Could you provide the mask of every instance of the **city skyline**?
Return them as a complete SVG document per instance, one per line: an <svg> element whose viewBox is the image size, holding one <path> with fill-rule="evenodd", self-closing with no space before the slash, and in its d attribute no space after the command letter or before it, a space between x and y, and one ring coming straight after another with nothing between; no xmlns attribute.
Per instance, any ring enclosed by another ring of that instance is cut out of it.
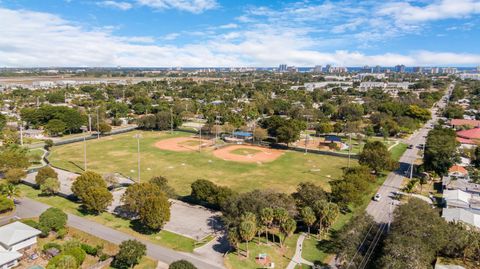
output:
<svg viewBox="0 0 480 269"><path fill-rule="evenodd" d="M363 1L359 3L352 1L271 1L267 3L255 1L192 0L78 1L51 0L47 1L0 1L0 16L3 22L0 26L0 67L44 67L49 66L110 67L114 66L131 67L239 67L243 66L260 67L275 67L283 63L296 66L334 65L339 66L394 66L400 64L408 66L455 66L474 67L480 65L480 48L473 45L479 42L480 30L479 26L480 1L469 0L453 1Z"/></svg>

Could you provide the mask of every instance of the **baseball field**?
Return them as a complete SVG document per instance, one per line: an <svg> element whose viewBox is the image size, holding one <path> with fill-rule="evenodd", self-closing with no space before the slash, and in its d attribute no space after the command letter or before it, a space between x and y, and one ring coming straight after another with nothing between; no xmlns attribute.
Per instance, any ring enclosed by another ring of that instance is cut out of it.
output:
<svg viewBox="0 0 480 269"><path fill-rule="evenodd" d="M137 141L134 135L141 134L140 147L141 180L145 181L152 177L161 175L167 177L171 186L181 195L190 194L190 184L197 179L208 179L220 185L227 186L238 191L247 191L259 188L269 188L286 192L293 192L298 184L303 181L312 182L329 190L329 181L340 177L342 173L342 168L347 166L347 158L336 157L314 154L304 154L300 152L279 150L247 145L231 145L216 147L214 141L192 137L191 133L177 132L171 134L167 132L143 131L138 131L87 141L87 169L103 174L117 172L138 181L137 158ZM84 141L71 144L53 147L49 159L54 166L75 172L82 172L84 165ZM350 165L355 165L356 161L352 160Z"/></svg>

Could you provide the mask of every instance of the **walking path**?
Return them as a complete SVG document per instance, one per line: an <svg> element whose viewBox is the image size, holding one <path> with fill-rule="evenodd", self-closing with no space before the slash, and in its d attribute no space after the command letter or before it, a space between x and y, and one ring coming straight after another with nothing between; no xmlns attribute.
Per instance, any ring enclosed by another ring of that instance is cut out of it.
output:
<svg viewBox="0 0 480 269"><path fill-rule="evenodd" d="M301 233L297 240L297 241L295 253L293 257L287 267L287 269L295 269L297 265L305 264L311 266L313 266L313 263L306 260L302 258L302 250L303 242L305 238L305 234Z"/></svg>
<svg viewBox="0 0 480 269"><path fill-rule="evenodd" d="M102 225L98 223L72 214L68 214L68 225L75 228L83 231L115 244L120 244L122 241L135 239L141 242L147 246L147 255L155 259L163 262L170 263L177 260L184 259L191 262L200 269L223 269L224 267L223 262L207 257L203 257L194 253L187 253L175 251L150 242L150 241L141 239ZM37 217L44 211L49 208L49 206L28 198L22 198L17 206L16 216L20 218L28 218Z"/></svg>

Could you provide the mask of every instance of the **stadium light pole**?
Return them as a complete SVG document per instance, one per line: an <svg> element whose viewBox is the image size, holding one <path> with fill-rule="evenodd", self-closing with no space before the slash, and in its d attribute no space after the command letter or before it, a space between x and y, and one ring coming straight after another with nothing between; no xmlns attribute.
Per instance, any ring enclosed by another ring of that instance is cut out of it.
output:
<svg viewBox="0 0 480 269"><path fill-rule="evenodd" d="M101 138L100 137L99 122L99 108L97 105L96 109L97 119L97 139Z"/></svg>
<svg viewBox="0 0 480 269"><path fill-rule="evenodd" d="M81 126L81 129L83 133L84 149L84 170L86 173L87 169L87 149L86 136L86 132L88 129L88 127L86 126Z"/></svg>
<svg viewBox="0 0 480 269"><path fill-rule="evenodd" d="M138 183L142 182L141 181L141 173L140 166L141 168L140 157L140 140L142 137L142 135L138 133L139 134L135 134L134 137L135 138L137 139L137 162L138 168L137 166L138 172Z"/></svg>

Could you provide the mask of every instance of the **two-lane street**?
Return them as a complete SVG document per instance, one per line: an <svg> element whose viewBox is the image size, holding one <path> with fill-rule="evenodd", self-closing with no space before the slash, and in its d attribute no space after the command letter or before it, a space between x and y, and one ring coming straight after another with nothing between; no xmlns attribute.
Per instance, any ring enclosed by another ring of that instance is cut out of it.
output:
<svg viewBox="0 0 480 269"><path fill-rule="evenodd" d="M432 114L432 119L427 122L422 128L418 130L407 139L404 142L414 147L407 149L400 159L400 167L395 171L389 173L384 183L377 191L382 197L379 201L371 201L365 211L372 216L377 223L388 223L392 221L392 212L397 204L395 199L393 199L394 193L401 190L403 179L407 176L410 171L411 164L419 157L420 145L425 145L426 137L430 129L438 120L437 112L445 107L447 103L454 86L453 82L443 97L431 110Z"/></svg>

